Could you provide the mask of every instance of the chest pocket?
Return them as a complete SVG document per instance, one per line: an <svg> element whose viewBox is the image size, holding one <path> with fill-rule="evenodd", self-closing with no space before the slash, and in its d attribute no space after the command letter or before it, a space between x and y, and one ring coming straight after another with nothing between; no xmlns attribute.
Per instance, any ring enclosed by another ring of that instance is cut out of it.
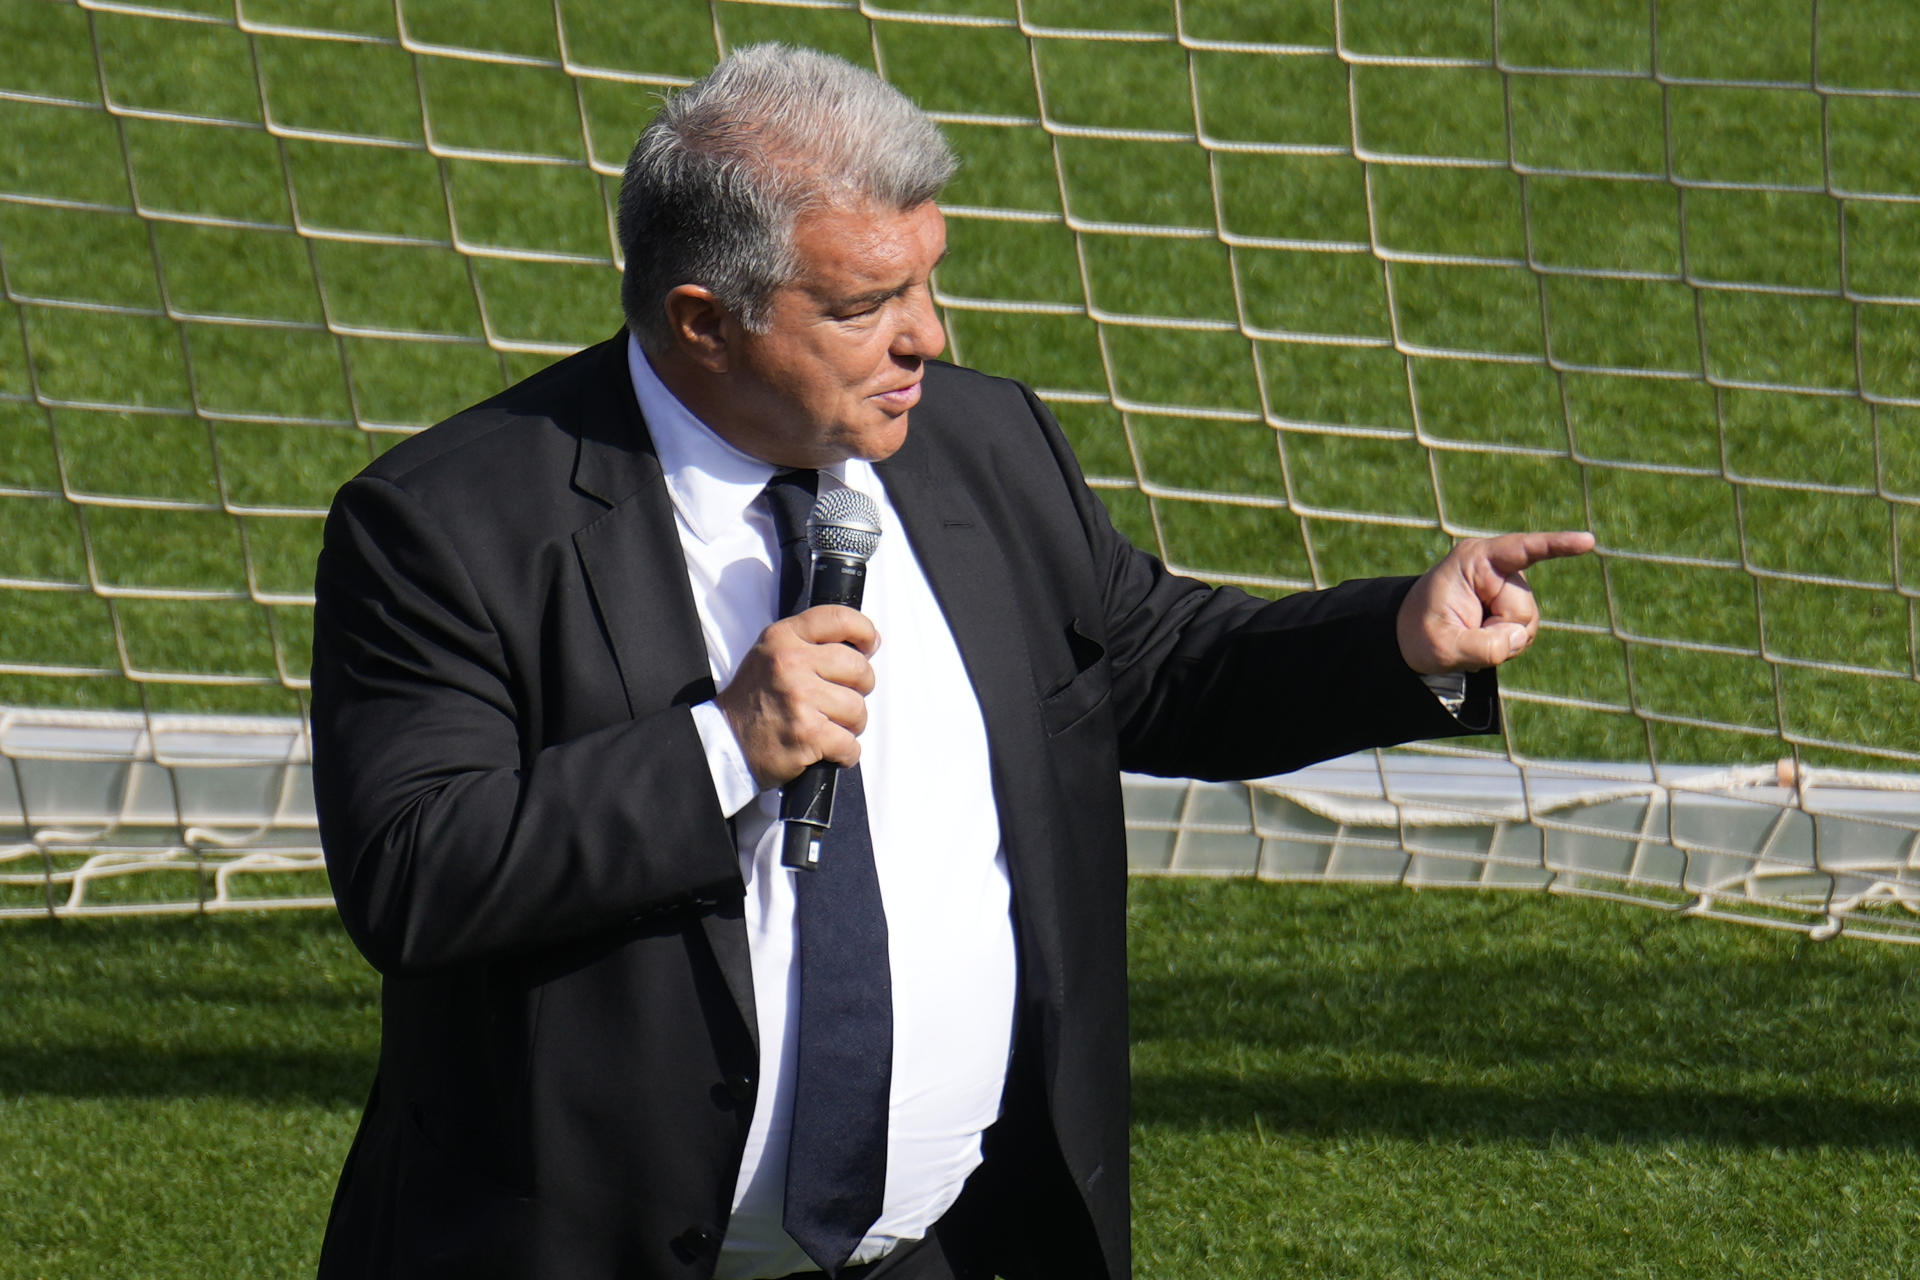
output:
<svg viewBox="0 0 1920 1280"><path fill-rule="evenodd" d="M1067 681L1042 698L1039 709L1046 732L1050 738L1057 737L1081 722L1109 700L1112 689L1111 672L1105 660L1105 647L1085 633L1077 618L1067 628L1066 638L1076 671Z"/></svg>

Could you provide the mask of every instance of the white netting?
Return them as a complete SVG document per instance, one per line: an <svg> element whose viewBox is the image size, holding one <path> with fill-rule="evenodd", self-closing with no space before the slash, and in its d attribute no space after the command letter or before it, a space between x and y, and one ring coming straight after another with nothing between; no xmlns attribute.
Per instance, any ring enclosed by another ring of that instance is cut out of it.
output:
<svg viewBox="0 0 1920 1280"><path fill-rule="evenodd" d="M698 76L722 49L774 37L875 64L946 124L966 164L948 202L954 251L937 282L958 358L1031 381L1057 410L1122 526L1182 569L1275 591L1426 563L1451 535L1533 525L1595 528L1603 555L1539 573L1553 632L1508 675L1506 739L1374 759L1368 786L1329 776L1334 803L1301 804L1299 786L1232 791L1132 785L1140 865L1215 868L1214 835L1258 836L1247 872L1552 885L1829 927L1872 906L1870 930L1902 934L1917 820L1907 796L1920 749L1912 550L1920 530L1920 167L1907 140L1920 116L1920 18L1904 2L1551 0L928 0L917 12L841 2L337 0L197 0L173 5L0 1L0 706L16 707L0 728L0 913L318 898L325 892L300 794L311 553L331 489L388 442L618 327L612 197L620 163L656 92Z"/></svg>

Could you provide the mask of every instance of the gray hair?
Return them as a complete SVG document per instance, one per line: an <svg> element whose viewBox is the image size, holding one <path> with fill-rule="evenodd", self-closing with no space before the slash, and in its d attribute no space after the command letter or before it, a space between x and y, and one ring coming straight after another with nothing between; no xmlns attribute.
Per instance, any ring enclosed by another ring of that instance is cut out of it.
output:
<svg viewBox="0 0 1920 1280"><path fill-rule="evenodd" d="M865 202L904 213L936 197L957 168L957 159L938 127L904 95L873 73L832 56L777 43L743 47L720 62L707 76L668 98L637 141L624 170L618 210L618 235L626 261L622 300L628 326L648 352L664 351L671 339L663 303L670 290L688 282L706 287L752 331L764 332L772 293L799 274L791 236L800 216L822 208L858 207Z"/></svg>

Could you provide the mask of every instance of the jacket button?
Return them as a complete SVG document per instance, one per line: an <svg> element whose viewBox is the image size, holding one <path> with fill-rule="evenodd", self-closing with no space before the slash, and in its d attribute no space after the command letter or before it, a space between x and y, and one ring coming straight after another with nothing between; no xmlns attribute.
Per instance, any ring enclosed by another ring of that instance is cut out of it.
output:
<svg viewBox="0 0 1920 1280"><path fill-rule="evenodd" d="M744 1072L729 1073L725 1078L724 1085L729 1095L737 1101L746 1101L753 1097L755 1090L755 1083L750 1075Z"/></svg>
<svg viewBox="0 0 1920 1280"><path fill-rule="evenodd" d="M712 1228L696 1225L685 1230L671 1242L675 1251L696 1257L708 1256L717 1253L722 1242L722 1236Z"/></svg>

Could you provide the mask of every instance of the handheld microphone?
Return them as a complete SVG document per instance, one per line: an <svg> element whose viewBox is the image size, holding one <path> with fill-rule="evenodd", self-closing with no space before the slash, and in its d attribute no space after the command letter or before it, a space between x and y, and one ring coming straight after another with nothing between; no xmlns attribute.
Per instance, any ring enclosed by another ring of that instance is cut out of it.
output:
<svg viewBox="0 0 1920 1280"><path fill-rule="evenodd" d="M808 519L808 538L812 553L808 608L833 603L857 609L862 604L867 562L876 550L881 531L878 511L870 497L852 488L840 488L819 497ZM825 759L809 766L783 789L781 812L783 824L782 865L791 870L815 870L819 867L822 841L830 826L839 766Z"/></svg>

